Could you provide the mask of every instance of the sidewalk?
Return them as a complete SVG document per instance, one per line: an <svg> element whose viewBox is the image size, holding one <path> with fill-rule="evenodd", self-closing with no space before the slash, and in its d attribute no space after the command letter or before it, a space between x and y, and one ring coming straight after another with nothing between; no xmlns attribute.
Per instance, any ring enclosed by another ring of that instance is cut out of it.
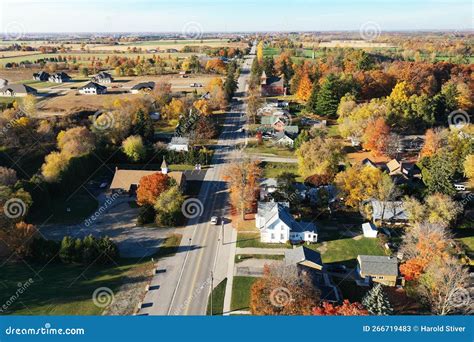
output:
<svg viewBox="0 0 474 342"><path fill-rule="evenodd" d="M234 266L236 250L236 243L232 242L230 250L229 257L227 272L227 281L226 285L224 302L223 311L224 315L229 315L231 308L231 302L233 283L234 270ZM232 237L231 241L237 241L237 231L234 229L232 229Z"/></svg>
<svg viewBox="0 0 474 342"><path fill-rule="evenodd" d="M286 251L290 249L284 248L254 248L248 247L250 248L236 248L236 254L252 254L273 255L284 255Z"/></svg>

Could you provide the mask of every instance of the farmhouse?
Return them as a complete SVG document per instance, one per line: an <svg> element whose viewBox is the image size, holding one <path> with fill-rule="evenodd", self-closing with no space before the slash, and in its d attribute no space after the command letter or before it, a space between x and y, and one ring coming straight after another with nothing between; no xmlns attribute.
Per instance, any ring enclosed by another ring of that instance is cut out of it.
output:
<svg viewBox="0 0 474 342"><path fill-rule="evenodd" d="M91 78L92 83L93 82L102 83L107 83L105 84L111 83L113 82L113 78L110 73L105 72L101 72Z"/></svg>
<svg viewBox="0 0 474 342"><path fill-rule="evenodd" d="M142 92L150 92L154 89L155 85L155 82L143 82L135 85L131 88L131 92L134 94L136 94Z"/></svg>
<svg viewBox="0 0 474 342"><path fill-rule="evenodd" d="M35 95L37 94L37 90L27 85L21 84L10 84L12 85L7 85L1 88L0 89L0 96L11 97L22 97L32 94L30 95Z"/></svg>
<svg viewBox="0 0 474 342"><path fill-rule="evenodd" d="M33 79L37 81L41 81L44 82L48 81L50 76L49 73L42 71L41 72L33 74Z"/></svg>
<svg viewBox="0 0 474 342"><path fill-rule="evenodd" d="M262 96L281 96L286 95L286 89L284 85L284 78L283 76L279 77L274 76L272 77L267 77L265 72L263 72L260 81L261 79L260 85L261 83L261 92Z"/></svg>
<svg viewBox="0 0 474 342"><path fill-rule="evenodd" d="M256 218L256 225L260 230L261 238L261 242L268 243L285 243L289 241L294 242L299 242L304 241L310 243L317 242L317 238L318 236L316 227L313 223L307 222L297 222L289 212L287 203L271 202L259 202L258 206L258 210Z"/></svg>
<svg viewBox="0 0 474 342"><path fill-rule="evenodd" d="M358 261L357 272L362 279L357 283L360 285L368 285L372 282L380 283L389 286L395 286L398 275L398 263L396 257L367 255L358 255L357 260Z"/></svg>
<svg viewBox="0 0 474 342"><path fill-rule="evenodd" d="M168 145L168 150L177 151L184 151L188 152L189 150L189 138L183 137L173 137L171 141Z"/></svg>
<svg viewBox="0 0 474 342"><path fill-rule="evenodd" d="M110 188L111 191L125 192L130 195L134 195L138 187L140 181L142 177L158 173L166 174L170 177L174 179L180 188L180 189L184 191L186 186L186 178L183 172L176 171L170 172L168 171L168 167L164 159L161 167L161 171L157 170L130 170L120 169L116 168L115 172Z"/></svg>
<svg viewBox="0 0 474 342"><path fill-rule="evenodd" d="M59 72L61 73L56 73L49 76L48 81L54 83L60 83L67 82L71 80L71 77L65 73L63 72Z"/></svg>
<svg viewBox="0 0 474 342"><path fill-rule="evenodd" d="M302 266L321 271L324 266L320 253L304 246L301 246L293 249L289 249L285 251L285 265L295 265Z"/></svg>
<svg viewBox="0 0 474 342"><path fill-rule="evenodd" d="M88 95L92 95L105 94L107 91L107 87L98 84L93 82L90 82L77 90L81 94Z"/></svg>

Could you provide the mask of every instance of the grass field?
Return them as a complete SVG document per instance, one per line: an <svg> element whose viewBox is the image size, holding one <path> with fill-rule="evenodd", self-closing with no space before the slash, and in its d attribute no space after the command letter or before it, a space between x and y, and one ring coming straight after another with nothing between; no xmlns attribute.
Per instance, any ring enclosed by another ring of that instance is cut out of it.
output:
<svg viewBox="0 0 474 342"><path fill-rule="evenodd" d="M259 259L278 260L282 260L284 259L284 255L277 255L257 254L237 254L239 255L235 255L235 263L239 263L245 260L250 259Z"/></svg>
<svg viewBox="0 0 474 342"><path fill-rule="evenodd" d="M329 263L342 262L350 266L355 266L357 255L386 255L385 250L380 245L378 239L362 238L358 239L344 238L311 245L307 245L307 247L316 250L320 251L323 263Z"/></svg>
<svg viewBox="0 0 474 342"><path fill-rule="evenodd" d="M267 144L259 145L249 145L246 149L245 151L250 154L266 154L283 157L295 157L294 151L290 149L285 147L273 146L269 143L265 143Z"/></svg>
<svg viewBox="0 0 474 342"><path fill-rule="evenodd" d="M268 162L264 162L263 165L263 169L264 171L263 176L266 178L276 178L280 175L285 172L294 173L297 177L297 181L301 181L300 176L299 178L298 164L294 163L284 163Z"/></svg>
<svg viewBox="0 0 474 342"><path fill-rule="evenodd" d="M226 278L222 281L213 289L212 294L212 313L211 311L211 307L210 296L209 298L207 310L207 315L221 315L223 314L223 310L225 294L225 290L227 282L227 278Z"/></svg>
<svg viewBox="0 0 474 342"><path fill-rule="evenodd" d="M67 265L57 262L52 262L46 265L41 264L20 262L13 264L3 264L0 268L0 303L7 303L18 290L18 284L23 284L31 278L33 282L21 295L8 306L7 312L0 312L2 314L29 315L100 315L105 308L99 307L94 304L92 297L95 290L100 287L108 287L116 294L120 286L151 271L154 264L148 261L133 259L120 259L116 264L106 265ZM181 234L171 234L165 241L154 256L155 260L175 254L181 241ZM138 302L139 298L130 298L130 300Z"/></svg>
<svg viewBox="0 0 474 342"><path fill-rule="evenodd" d="M240 248L246 248L250 247L257 248L292 248L291 244L289 243L284 244L270 243L264 243L260 242L260 233L258 232L256 233L238 233L237 242L237 247Z"/></svg>
<svg viewBox="0 0 474 342"><path fill-rule="evenodd" d="M250 301L250 290L253 283L259 279L255 277L235 276L233 279L232 295L231 302L231 311L240 310L248 310Z"/></svg>

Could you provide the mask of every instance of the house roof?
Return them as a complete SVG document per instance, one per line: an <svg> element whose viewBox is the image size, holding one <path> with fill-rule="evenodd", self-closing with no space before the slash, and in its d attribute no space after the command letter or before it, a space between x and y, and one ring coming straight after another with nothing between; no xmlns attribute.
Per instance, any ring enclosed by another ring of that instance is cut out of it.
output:
<svg viewBox="0 0 474 342"><path fill-rule="evenodd" d="M297 222L290 213L288 209L289 207L288 203L282 202L266 202L270 204L263 211L261 208L259 203L259 215L263 216L265 222L264 227L267 229L272 230L276 228L277 226L283 222L287 226L288 226L291 232L316 232L316 227L313 223L307 222Z"/></svg>
<svg viewBox="0 0 474 342"><path fill-rule="evenodd" d="M51 75L50 76L50 77L65 78L70 78L70 76L64 72L58 72L60 73L55 73Z"/></svg>
<svg viewBox="0 0 474 342"><path fill-rule="evenodd" d="M282 88L284 85L284 81L283 77L271 76L273 77L267 77L266 82L266 86L277 87L281 86Z"/></svg>
<svg viewBox="0 0 474 342"><path fill-rule="evenodd" d="M112 78L111 74L110 74L106 72L103 71L99 72L96 76L96 77L103 78Z"/></svg>
<svg viewBox="0 0 474 342"><path fill-rule="evenodd" d="M93 88L103 90L107 89L107 87L101 85L94 82L90 82L85 85L79 88L79 90L85 89L88 88Z"/></svg>
<svg viewBox="0 0 474 342"><path fill-rule="evenodd" d="M162 172L158 170L134 170L116 169L110 188L112 190L117 189L121 189L126 191L130 191L132 185L138 186L139 182L142 177L147 176L158 173ZM169 172L167 175L175 180L179 186L184 180L184 176L183 172L177 172Z"/></svg>
<svg viewBox="0 0 474 342"><path fill-rule="evenodd" d="M27 85L21 84L10 84L0 88L0 92L2 92L2 93L9 90L13 91L15 93L27 94L32 93L36 93L37 91L36 89L31 87Z"/></svg>
<svg viewBox="0 0 474 342"><path fill-rule="evenodd" d="M376 166L376 165L373 161L368 158L366 158L362 160L361 163L364 166L370 166L375 168Z"/></svg>
<svg viewBox="0 0 474 342"><path fill-rule="evenodd" d="M282 139L286 140L290 139L289 140L293 141L294 140L290 137L284 132L277 132L276 134L275 132L274 139L277 141L283 140Z"/></svg>
<svg viewBox="0 0 474 342"><path fill-rule="evenodd" d="M286 133L295 134L297 134L299 131L299 127L295 125L290 125L292 126L285 126L284 129Z"/></svg>
<svg viewBox="0 0 474 342"><path fill-rule="evenodd" d="M149 89L147 88L153 89L155 86L155 82L149 81L151 82L145 82L139 83L133 86L131 89L134 90Z"/></svg>
<svg viewBox="0 0 474 342"><path fill-rule="evenodd" d="M43 77L48 78L50 76L49 73L48 73L44 71L39 71L41 72L35 73L32 75L35 77Z"/></svg>
<svg viewBox="0 0 474 342"><path fill-rule="evenodd" d="M272 115L270 116L262 116L261 119L261 124L264 125L272 125L279 121L281 119L277 116Z"/></svg>
<svg viewBox="0 0 474 342"><path fill-rule="evenodd" d="M398 263L395 257L384 256L364 255L358 255L358 260L361 273L369 275L389 275L398 276Z"/></svg>
<svg viewBox="0 0 474 342"><path fill-rule="evenodd" d="M301 246L296 248L285 250L285 264L290 265L299 264L303 262L308 261L322 266L323 265L321 256L319 252L315 251L304 246Z"/></svg>
<svg viewBox="0 0 474 342"><path fill-rule="evenodd" d="M382 210L383 212L383 220L409 220L402 201L391 201L385 202L385 209L381 202L377 200L371 200L372 209L373 209L372 215L374 219L378 220L382 219Z"/></svg>
<svg viewBox="0 0 474 342"><path fill-rule="evenodd" d="M277 183L278 183L276 179L274 178L263 178L260 183L260 186L271 187L277 187Z"/></svg>
<svg viewBox="0 0 474 342"><path fill-rule="evenodd" d="M376 232L378 231L376 226L372 223L371 222L367 222L362 224L362 228L364 235L369 234L372 232Z"/></svg>
<svg viewBox="0 0 474 342"><path fill-rule="evenodd" d="M386 165L386 166L390 173L394 172L399 171L401 167L401 163L396 159L391 159Z"/></svg>
<svg viewBox="0 0 474 342"><path fill-rule="evenodd" d="M189 143L189 138L185 137L173 137L171 140L170 144L173 145L188 145Z"/></svg>

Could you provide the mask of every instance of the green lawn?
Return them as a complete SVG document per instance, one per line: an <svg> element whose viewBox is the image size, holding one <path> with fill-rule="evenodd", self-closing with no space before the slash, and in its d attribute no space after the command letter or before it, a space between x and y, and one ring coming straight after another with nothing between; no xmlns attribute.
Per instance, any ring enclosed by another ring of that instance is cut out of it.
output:
<svg viewBox="0 0 474 342"><path fill-rule="evenodd" d="M95 305L92 300L92 294L98 287L109 287L115 294L124 281L130 281L152 270L153 264L147 260L129 259L120 259L117 264L105 265L68 265L53 262L47 265L21 262L13 264L4 265L0 267L0 303L5 303L17 293L19 283L23 284L31 278L34 282L9 306L7 314L24 315L100 315L104 309ZM163 257L172 255L176 252L181 240L181 235L175 234L169 236L154 256L155 260Z"/></svg>
<svg viewBox="0 0 474 342"><path fill-rule="evenodd" d="M257 254L237 254L239 255L235 255L235 263L239 263L245 260L250 259L259 259L278 260L282 260L284 259L284 255L277 255Z"/></svg>
<svg viewBox="0 0 474 342"><path fill-rule="evenodd" d="M296 180L298 181L302 181L299 176L298 164L294 163L283 163L269 162L265 162L261 164L263 164L264 174L263 172L263 177L268 178L276 178L280 175L285 172L289 172L294 174L297 176Z"/></svg>
<svg viewBox="0 0 474 342"><path fill-rule="evenodd" d="M62 223L67 224L78 223L85 219L94 213L98 206L98 202L95 197L85 190L79 190L69 198L55 197L51 199L51 205L49 209L44 206L40 206L40 208L34 212L31 213L30 219L35 223L43 223L46 219L48 223Z"/></svg>
<svg viewBox="0 0 474 342"><path fill-rule="evenodd" d="M235 276L233 279L232 293L231 304L231 311L240 310L248 310L250 301L250 290L253 283L259 279L255 277Z"/></svg>
<svg viewBox="0 0 474 342"><path fill-rule="evenodd" d="M289 243L284 244L270 243L264 243L260 242L260 233L238 233L237 242L237 247L240 248L246 248L250 247L257 248L292 248L291 244Z"/></svg>
<svg viewBox="0 0 474 342"><path fill-rule="evenodd" d="M363 238L356 240L349 238L345 238L337 240L327 241L324 246L320 243L311 245L307 245L307 247L320 251L322 256L322 261L325 263L344 262L350 266L355 266L357 255L386 255L385 249L380 246L378 239Z"/></svg>
<svg viewBox="0 0 474 342"><path fill-rule="evenodd" d="M267 144L259 145L250 145L244 150L249 154L269 154L281 157L291 157L295 158L295 152L292 150L288 148L284 147L273 146L268 143Z"/></svg>
<svg viewBox="0 0 474 342"><path fill-rule="evenodd" d="M227 282L227 278L226 278L222 281L213 289L212 294L212 315L221 315L223 314L223 310L225 294L225 290ZM211 307L210 296L209 298L207 310L207 315L211 315Z"/></svg>

